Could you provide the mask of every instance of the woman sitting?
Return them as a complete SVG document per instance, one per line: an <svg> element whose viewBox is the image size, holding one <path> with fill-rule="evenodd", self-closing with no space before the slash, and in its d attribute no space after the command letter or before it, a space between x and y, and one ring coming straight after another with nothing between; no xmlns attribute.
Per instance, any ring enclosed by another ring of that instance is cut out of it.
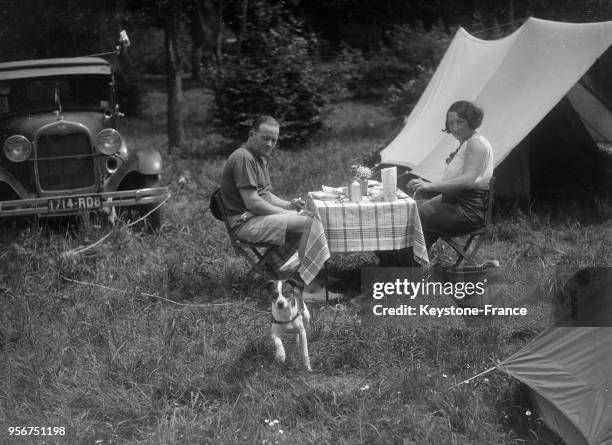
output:
<svg viewBox="0 0 612 445"><path fill-rule="evenodd" d="M446 158L446 168L442 180L434 182L427 182L421 179L414 179L408 182L407 186L415 195L427 249L441 236L458 236L479 228L485 224L486 206L489 184L493 171L493 155L491 146L488 140L477 132L483 118L483 111L472 103L465 101L458 101L451 105L446 114L445 132L452 134L459 142L459 147ZM434 198L421 200L418 199L430 194L436 194Z"/></svg>

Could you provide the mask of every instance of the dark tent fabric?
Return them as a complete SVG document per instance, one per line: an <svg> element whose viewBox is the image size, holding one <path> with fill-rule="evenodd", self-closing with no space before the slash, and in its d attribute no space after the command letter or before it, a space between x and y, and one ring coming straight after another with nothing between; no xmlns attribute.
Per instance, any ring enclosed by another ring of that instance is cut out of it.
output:
<svg viewBox="0 0 612 445"><path fill-rule="evenodd" d="M569 445L583 444L594 445L612 444L612 327L551 327L541 334L524 348L501 363L498 368L526 384L533 393L533 399L537 406L538 411L548 426L552 429Z"/></svg>

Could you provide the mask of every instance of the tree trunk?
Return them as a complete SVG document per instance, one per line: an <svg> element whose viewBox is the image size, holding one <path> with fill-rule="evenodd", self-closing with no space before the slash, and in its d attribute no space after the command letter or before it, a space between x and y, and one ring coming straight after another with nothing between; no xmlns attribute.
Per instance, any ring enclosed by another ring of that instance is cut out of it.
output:
<svg viewBox="0 0 612 445"><path fill-rule="evenodd" d="M239 33L237 37L237 47L241 55L243 51L243 42L244 36L246 32L247 20L248 0L241 0L240 7L240 22Z"/></svg>
<svg viewBox="0 0 612 445"><path fill-rule="evenodd" d="M196 11L195 12L195 19L199 25L200 30L199 31L202 38L202 52L204 47L206 48L206 57L210 59L218 68L219 62L216 57L216 42L213 38L213 34L212 29L214 28L211 22L211 18L215 16L215 8L214 4L208 1L195 0ZM207 22L206 17L210 17Z"/></svg>
<svg viewBox="0 0 612 445"><path fill-rule="evenodd" d="M181 145L185 138L185 132L182 111L182 94L181 63L178 45L179 17L179 6L175 2L171 2L165 22L165 40L167 75L167 118L168 144L169 152L171 152L172 147L177 147Z"/></svg>
<svg viewBox="0 0 612 445"><path fill-rule="evenodd" d="M202 80L202 71L201 66L203 54L203 47L202 43L197 44L193 43L192 46L191 62L192 68L192 79L198 82Z"/></svg>
<svg viewBox="0 0 612 445"><path fill-rule="evenodd" d="M217 2L218 18L217 23L216 36L215 55L217 60L218 66L221 66L223 57L222 54L222 42L223 20L224 0L218 0Z"/></svg>
<svg viewBox="0 0 612 445"><path fill-rule="evenodd" d="M200 82L202 79L201 67L203 52L203 43L204 39L203 30L199 22L199 18L191 16L190 26L192 46L191 51L192 80Z"/></svg>

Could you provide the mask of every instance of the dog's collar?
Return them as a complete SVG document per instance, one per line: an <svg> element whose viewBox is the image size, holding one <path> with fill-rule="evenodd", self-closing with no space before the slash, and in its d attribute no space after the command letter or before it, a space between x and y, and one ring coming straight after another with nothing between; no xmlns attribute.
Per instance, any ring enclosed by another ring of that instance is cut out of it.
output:
<svg viewBox="0 0 612 445"><path fill-rule="evenodd" d="M303 312L298 312L291 320L285 321L280 321L275 319L273 315L271 316L272 318L272 323L277 324L287 324L292 322L296 320L299 316L303 315Z"/></svg>

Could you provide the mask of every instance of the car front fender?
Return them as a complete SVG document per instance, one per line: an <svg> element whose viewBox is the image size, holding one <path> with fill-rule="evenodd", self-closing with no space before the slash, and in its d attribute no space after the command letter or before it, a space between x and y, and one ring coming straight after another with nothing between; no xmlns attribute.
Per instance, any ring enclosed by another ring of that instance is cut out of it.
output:
<svg viewBox="0 0 612 445"><path fill-rule="evenodd" d="M21 198L25 198L30 197L30 193L24 189L18 180L14 178L11 174L0 167L0 182L3 182L9 185L17 195Z"/></svg>
<svg viewBox="0 0 612 445"><path fill-rule="evenodd" d="M148 148L139 150L135 153L137 164L136 168L140 173L148 175L156 175L161 173L162 165L162 158L160 153L156 149Z"/></svg>
<svg viewBox="0 0 612 445"><path fill-rule="evenodd" d="M121 164L116 171L109 176L106 180L104 186L104 191L111 191L116 190L127 175L132 172L137 172L143 175L157 175L161 174L162 166L162 158L160 153L155 149L148 148L129 153L127 158Z"/></svg>

